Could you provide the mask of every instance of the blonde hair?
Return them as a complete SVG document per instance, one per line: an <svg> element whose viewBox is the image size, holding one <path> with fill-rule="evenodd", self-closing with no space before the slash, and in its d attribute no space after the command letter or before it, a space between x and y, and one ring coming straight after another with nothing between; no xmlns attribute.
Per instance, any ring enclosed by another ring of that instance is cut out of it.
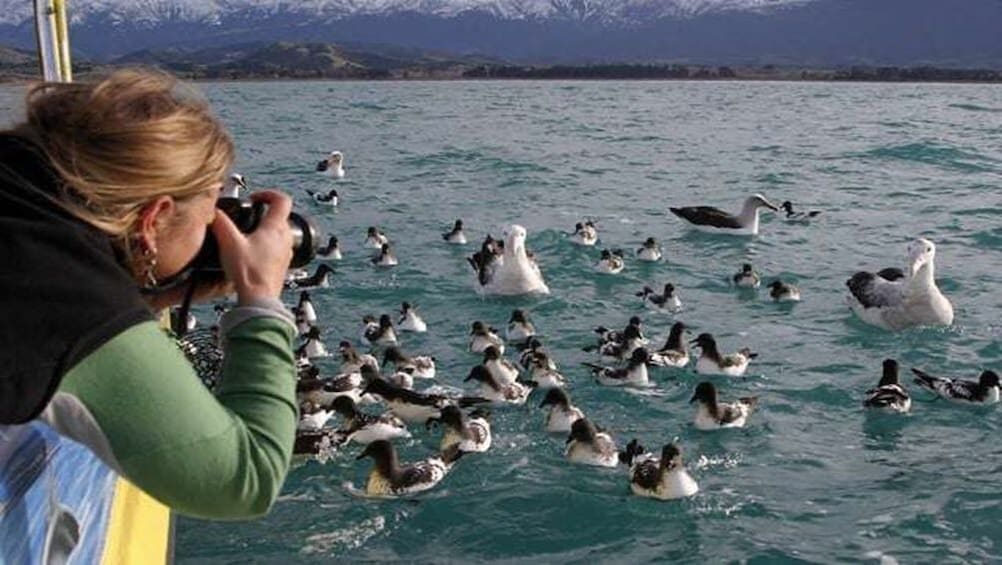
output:
<svg viewBox="0 0 1002 565"><path fill-rule="evenodd" d="M144 207L157 198L165 195L181 202L221 183L234 160L233 142L223 126L212 114L206 101L173 77L160 71L130 69L117 71L98 81L73 83L41 83L29 88L26 99L27 120L13 131L39 146L65 184L60 187L60 204L76 216L112 236L130 264L135 260L133 236Z"/></svg>

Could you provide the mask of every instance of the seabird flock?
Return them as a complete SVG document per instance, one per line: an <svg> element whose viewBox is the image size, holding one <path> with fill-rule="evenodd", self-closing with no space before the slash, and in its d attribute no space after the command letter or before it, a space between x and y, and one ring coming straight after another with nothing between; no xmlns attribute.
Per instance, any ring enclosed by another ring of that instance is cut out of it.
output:
<svg viewBox="0 0 1002 565"><path fill-rule="evenodd" d="M333 356L324 345L320 321L308 290L329 287L334 268L322 262L314 273L290 272L286 288L299 292L294 311L303 344L296 351L299 374L297 393L301 414L295 454L325 461L352 442L365 446L356 457L374 459L364 490L345 484L349 492L368 497L396 497L428 490L443 480L464 455L488 451L493 441L489 410L521 405L534 396L543 414L542 432L566 435L564 455L569 462L604 467L627 466L629 489L635 495L665 500L692 496L699 488L683 464L681 445L669 440L656 453L647 452L635 439L623 446L570 400L568 380L543 344L527 310L515 309L502 333L482 321L471 322L467 343L472 367L462 382L474 385L464 390L438 385L415 387L417 383L437 380L435 358L410 354L400 346L401 333L429 331L415 304L403 302L397 315L366 316L355 344L346 339L339 342L340 371L334 376L323 376L311 360ZM689 341L686 324L676 320L663 347L649 344L641 319L634 315L623 329L595 328L596 340L582 349L598 354L600 361L585 363L587 372L598 385L616 387L652 387L651 369L685 369L695 360L693 371L702 376L742 376L758 354L746 349L722 351L713 335L704 332ZM921 237L907 245L907 267L855 273L847 282L846 305L863 322L892 332L920 326L951 326L953 307L935 284L935 244ZM472 269L472 285L478 294L506 296L550 293L536 256L526 247L526 228L516 224L503 228L501 240L488 235L467 261ZM670 212L696 230L753 237L759 233L759 214L763 209L785 212L787 222L815 222L821 211L797 211L789 201L778 207L758 193L746 199L737 215L709 206L670 208ZM716 382L706 379L696 385L689 404L694 404L693 427L704 431L744 427L760 401L755 397L722 400ZM986 369L976 381L937 377L915 368L915 383L937 396L970 405L998 403L1000 391L998 374ZM901 413L911 410L911 399L898 377L898 362L886 358L878 385L867 391L862 404L867 409ZM423 460L402 464L391 440L412 437L408 426L441 430L439 450ZM661 292L646 286L637 295L649 308L676 313L684 310L674 285L667 283ZM368 229L363 246L377 252L370 261L379 268L398 265L390 239L375 226ZM591 247L600 242L596 221L582 220L565 236L568 243ZM623 269L625 258L622 249L603 249L596 271L613 276ZM796 302L802 298L798 287L775 279L768 284L770 298L777 302ZM345 177L343 153L335 151L317 165L316 171L335 180ZM762 277L747 263L731 278L735 289L758 289ZM661 261L664 252L654 238L649 238L630 256L640 261ZM441 235L444 245L467 245L463 220ZM213 371L221 364L219 349L201 345L185 351L197 360L211 354ZM339 206L342 197L332 188L325 193L308 192L319 206ZM319 255L335 262L343 257L338 238L332 235ZM247 188L245 178L234 174L231 189ZM387 409L381 414L370 411L375 404ZM699 348L699 356L690 356L689 346Z"/></svg>

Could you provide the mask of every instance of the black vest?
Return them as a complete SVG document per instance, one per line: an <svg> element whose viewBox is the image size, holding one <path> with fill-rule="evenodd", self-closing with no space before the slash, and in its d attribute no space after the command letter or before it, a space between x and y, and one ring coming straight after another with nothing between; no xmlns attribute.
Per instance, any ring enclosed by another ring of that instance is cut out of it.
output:
<svg viewBox="0 0 1002 565"><path fill-rule="evenodd" d="M17 137L0 133L0 424L24 423L36 417L47 405L64 375L86 356L129 327L152 319L152 313L140 295L137 283L117 258L112 242L107 235L73 216L49 199L59 196L59 179L37 147Z"/></svg>

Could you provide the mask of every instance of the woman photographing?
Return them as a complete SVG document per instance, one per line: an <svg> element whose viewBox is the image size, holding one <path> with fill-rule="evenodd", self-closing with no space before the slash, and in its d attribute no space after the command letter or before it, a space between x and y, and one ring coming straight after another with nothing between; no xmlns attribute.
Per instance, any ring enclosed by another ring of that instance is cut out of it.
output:
<svg viewBox="0 0 1002 565"><path fill-rule="evenodd" d="M234 158L233 142L205 103L164 73L119 71L97 82L37 85L28 90L24 121L0 133L0 340L0 426L41 420L63 435L84 444L106 464L154 498L182 514L208 518L247 518L265 514L279 493L290 463L297 416L294 394L294 319L278 299L292 254L292 236L287 222L292 201L278 192L259 192L252 197L268 205L258 229L245 235L214 205ZM181 292L149 293L188 265L200 249L209 229L217 240L226 283L198 289L202 300L236 292L238 305L224 316L220 327L225 357L217 396L210 394L180 351L154 320L154 311L181 301Z"/></svg>

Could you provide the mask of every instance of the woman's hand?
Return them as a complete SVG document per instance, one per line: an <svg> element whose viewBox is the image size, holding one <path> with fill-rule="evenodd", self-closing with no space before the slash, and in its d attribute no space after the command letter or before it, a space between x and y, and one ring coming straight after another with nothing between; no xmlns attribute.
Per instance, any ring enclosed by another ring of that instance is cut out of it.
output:
<svg viewBox="0 0 1002 565"><path fill-rule="evenodd" d="M293 254L292 246L293 238L288 222L293 202L287 195L276 191L261 191L250 195L253 201L266 203L268 207L256 230L249 234L243 234L222 211L217 210L215 220L211 227L218 242L221 262L227 278L236 290L239 304L247 304L256 300L279 298Z"/></svg>

